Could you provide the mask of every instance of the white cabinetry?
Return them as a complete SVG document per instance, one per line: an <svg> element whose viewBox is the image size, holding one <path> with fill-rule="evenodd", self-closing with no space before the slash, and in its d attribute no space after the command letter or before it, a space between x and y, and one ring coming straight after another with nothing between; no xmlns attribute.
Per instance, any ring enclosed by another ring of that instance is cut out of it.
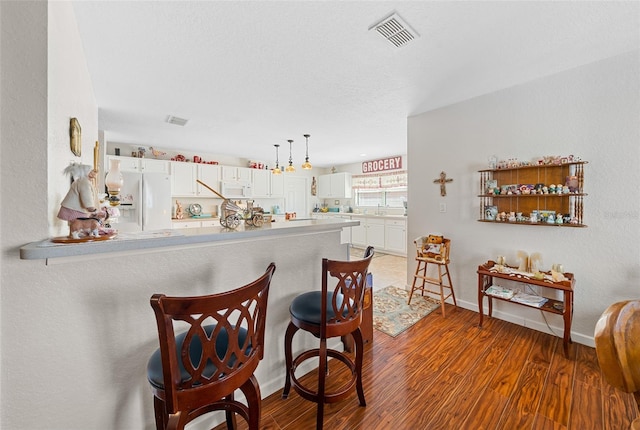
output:
<svg viewBox="0 0 640 430"><path fill-rule="evenodd" d="M340 219L351 220L351 215L331 215L324 213L313 213L311 217L314 219ZM341 231L341 244L351 244L351 227L343 227Z"/></svg>
<svg viewBox="0 0 640 430"><path fill-rule="evenodd" d="M271 197L284 197L284 175L275 175L271 174L271 171L268 171L270 180L271 188Z"/></svg>
<svg viewBox="0 0 640 430"><path fill-rule="evenodd" d="M362 247L373 246L378 249L383 250L385 249L385 220L382 218L373 218L352 216L352 219L360 221L360 225L352 227L351 236L351 241L354 246Z"/></svg>
<svg viewBox="0 0 640 430"><path fill-rule="evenodd" d="M197 164L182 162L172 162L171 165L172 189L172 196L195 196L196 194Z"/></svg>
<svg viewBox="0 0 640 430"><path fill-rule="evenodd" d="M204 183L218 192L221 192L218 188L220 179L220 166L208 164L197 164L197 178ZM219 198L216 194L198 183L196 188L196 192L198 196L204 197Z"/></svg>
<svg viewBox="0 0 640 430"><path fill-rule="evenodd" d="M120 160L120 170L123 172L133 172L140 173L140 163L139 159L130 157L111 156L107 156L106 164L105 173L109 171L110 165L110 160Z"/></svg>
<svg viewBox="0 0 640 430"><path fill-rule="evenodd" d="M252 180L253 188L252 186L253 197L282 197L284 194L284 175L273 175L270 170L251 169L252 171Z"/></svg>
<svg viewBox="0 0 640 430"><path fill-rule="evenodd" d="M318 197L323 198L352 198L352 191L351 174L346 172L337 173L328 175L320 175L318 178Z"/></svg>
<svg viewBox="0 0 640 430"><path fill-rule="evenodd" d="M141 170L143 172L155 172L167 174L170 174L170 162L165 160L145 159L139 159Z"/></svg>
<svg viewBox="0 0 640 430"><path fill-rule="evenodd" d="M168 174L170 173L170 162L165 160L160 160L117 156L107 156L107 166L106 170L107 172L110 165L110 160L120 160L120 168L122 172L134 172L138 173L149 172L158 172Z"/></svg>
<svg viewBox="0 0 640 430"><path fill-rule="evenodd" d="M234 181L250 183L252 180L252 171L256 169L228 166L222 166L222 181Z"/></svg>
<svg viewBox="0 0 640 430"><path fill-rule="evenodd" d="M197 220L172 220L172 229L180 229L201 228L216 227L220 227L219 219L215 218L207 218L209 219Z"/></svg>
<svg viewBox="0 0 640 430"><path fill-rule="evenodd" d="M218 198L215 194L203 186L195 181L199 179L214 189L219 192L218 188L220 177L220 167L217 165L212 165L195 163L177 162L171 162L172 189L172 196L196 196Z"/></svg>
<svg viewBox="0 0 640 430"><path fill-rule="evenodd" d="M385 250L406 255L406 220L402 219L401 220L389 219L385 219Z"/></svg>

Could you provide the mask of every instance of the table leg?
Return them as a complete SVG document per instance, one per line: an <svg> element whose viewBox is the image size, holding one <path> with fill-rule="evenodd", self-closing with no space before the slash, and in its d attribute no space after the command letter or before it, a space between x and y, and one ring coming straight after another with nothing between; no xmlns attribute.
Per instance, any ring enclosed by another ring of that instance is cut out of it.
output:
<svg viewBox="0 0 640 430"><path fill-rule="evenodd" d="M483 289L484 279L484 275L480 274L478 274L478 296L479 318L479 326L481 329L483 322L483 298L484 294Z"/></svg>
<svg viewBox="0 0 640 430"><path fill-rule="evenodd" d="M563 345L565 357L569 358L569 345L571 342L571 331L573 308L573 291L564 291L564 310L563 314L564 324L564 330Z"/></svg>

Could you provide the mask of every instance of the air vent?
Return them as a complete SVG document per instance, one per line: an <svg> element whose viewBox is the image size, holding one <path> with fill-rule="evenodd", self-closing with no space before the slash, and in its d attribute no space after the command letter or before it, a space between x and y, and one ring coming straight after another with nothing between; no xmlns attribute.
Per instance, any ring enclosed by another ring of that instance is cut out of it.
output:
<svg viewBox="0 0 640 430"><path fill-rule="evenodd" d="M166 120L167 123L181 126L185 126L189 120L181 118L169 115Z"/></svg>
<svg viewBox="0 0 640 430"><path fill-rule="evenodd" d="M368 29L370 30L374 29L381 35L396 47L400 47L404 46L409 42L420 36L396 13L393 14Z"/></svg>

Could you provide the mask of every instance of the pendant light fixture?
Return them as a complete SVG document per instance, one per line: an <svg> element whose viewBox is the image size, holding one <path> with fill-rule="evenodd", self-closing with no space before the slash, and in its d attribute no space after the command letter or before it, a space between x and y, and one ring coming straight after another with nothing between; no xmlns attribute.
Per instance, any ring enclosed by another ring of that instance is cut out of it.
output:
<svg viewBox="0 0 640 430"><path fill-rule="evenodd" d="M285 169L285 172L290 173L295 172L295 168L292 163L292 146L293 140L288 140L290 148L289 164L288 165Z"/></svg>
<svg viewBox="0 0 640 430"><path fill-rule="evenodd" d="M272 171L272 173L278 175L282 173L282 172L279 166L278 154L279 150L279 144L274 144L274 146L276 149L276 165L275 167Z"/></svg>
<svg viewBox="0 0 640 430"><path fill-rule="evenodd" d="M306 152L305 161L302 165L302 169L307 170L311 170L312 168L312 166L310 162L309 163L308 148L308 138L311 136L308 134L304 134L303 136L305 137L306 141Z"/></svg>

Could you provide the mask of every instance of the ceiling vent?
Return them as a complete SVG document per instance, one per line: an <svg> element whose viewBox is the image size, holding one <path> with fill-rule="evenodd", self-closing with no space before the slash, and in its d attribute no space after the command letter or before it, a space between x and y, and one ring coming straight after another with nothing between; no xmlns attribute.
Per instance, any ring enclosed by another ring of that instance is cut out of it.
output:
<svg viewBox="0 0 640 430"><path fill-rule="evenodd" d="M181 118L169 115L166 120L167 123L181 126L185 126L189 120Z"/></svg>
<svg viewBox="0 0 640 430"><path fill-rule="evenodd" d="M400 47L404 46L409 42L420 36L396 13L393 14L368 29L370 30L374 29L381 35L396 47Z"/></svg>

